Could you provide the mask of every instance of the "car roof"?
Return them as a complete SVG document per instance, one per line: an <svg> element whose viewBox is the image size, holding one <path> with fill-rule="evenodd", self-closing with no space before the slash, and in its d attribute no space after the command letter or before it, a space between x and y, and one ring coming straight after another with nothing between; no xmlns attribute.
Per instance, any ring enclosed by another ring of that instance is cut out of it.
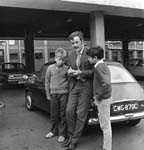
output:
<svg viewBox="0 0 144 150"><path fill-rule="evenodd" d="M51 61L46 63L43 65L48 66L55 63L55 61Z"/></svg>
<svg viewBox="0 0 144 150"><path fill-rule="evenodd" d="M1 64L22 64L25 65L23 63L15 62L6 62Z"/></svg>
<svg viewBox="0 0 144 150"><path fill-rule="evenodd" d="M115 65L116 66L123 67L122 63L115 61L108 60L104 60L104 62L108 65Z"/></svg>

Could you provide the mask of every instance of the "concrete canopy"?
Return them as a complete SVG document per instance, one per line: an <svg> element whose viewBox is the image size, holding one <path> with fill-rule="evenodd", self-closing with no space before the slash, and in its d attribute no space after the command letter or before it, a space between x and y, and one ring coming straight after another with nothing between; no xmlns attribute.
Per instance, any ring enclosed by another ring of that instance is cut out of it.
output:
<svg viewBox="0 0 144 150"><path fill-rule="evenodd" d="M130 4L128 0L118 0L120 3L114 3L114 0L109 1L105 0L99 0L96 2L93 0L89 0L88 3L84 0L68 0L18 0L1 0L0 5L0 37L9 37L14 38L24 37L25 31L29 30L34 33L35 37L56 38L66 38L72 31L76 30L80 30L84 32L86 38L90 38L90 13L93 11L101 11L104 13L105 27L105 36L107 40L114 40L118 39L119 40L127 37L128 39L135 40L137 39L142 40L144 39L144 4L142 0L131 0Z"/></svg>

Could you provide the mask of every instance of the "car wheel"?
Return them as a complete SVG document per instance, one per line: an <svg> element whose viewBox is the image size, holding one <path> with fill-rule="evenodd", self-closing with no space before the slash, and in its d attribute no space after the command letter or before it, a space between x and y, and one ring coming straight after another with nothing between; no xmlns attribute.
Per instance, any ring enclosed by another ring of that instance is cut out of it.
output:
<svg viewBox="0 0 144 150"><path fill-rule="evenodd" d="M26 94L25 99L25 104L26 108L30 111L34 110L34 108L32 100L32 96L30 94Z"/></svg>
<svg viewBox="0 0 144 150"><path fill-rule="evenodd" d="M137 119L135 120L131 120L125 123L129 126L134 126L138 124L141 120L142 119Z"/></svg>
<svg viewBox="0 0 144 150"><path fill-rule="evenodd" d="M5 89L8 89L9 88L8 84L4 83L3 85L2 83L2 87Z"/></svg>

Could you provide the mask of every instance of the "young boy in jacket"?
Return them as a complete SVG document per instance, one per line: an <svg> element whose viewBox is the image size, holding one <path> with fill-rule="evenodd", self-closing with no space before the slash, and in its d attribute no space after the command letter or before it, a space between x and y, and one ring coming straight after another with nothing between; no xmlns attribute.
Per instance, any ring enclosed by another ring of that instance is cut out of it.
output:
<svg viewBox="0 0 144 150"><path fill-rule="evenodd" d="M103 60L104 56L104 50L102 47L98 46L96 47L94 47L90 48L88 53L89 57L88 59L90 63L94 65L94 73L93 90L93 94L94 102L97 106L98 110L98 115L100 126L103 132L103 146L99 148L94 149L97 150L112 150L112 134L110 118L110 105L112 100L111 97L112 88L111 87L111 76L110 71L108 67Z"/></svg>

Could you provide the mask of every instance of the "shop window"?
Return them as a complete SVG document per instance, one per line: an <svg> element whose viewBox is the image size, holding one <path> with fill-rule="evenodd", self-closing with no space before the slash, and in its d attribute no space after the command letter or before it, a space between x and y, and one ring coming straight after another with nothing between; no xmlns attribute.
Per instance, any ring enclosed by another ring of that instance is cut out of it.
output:
<svg viewBox="0 0 144 150"><path fill-rule="evenodd" d="M137 56L138 58L142 58L142 51L137 51Z"/></svg>
<svg viewBox="0 0 144 150"><path fill-rule="evenodd" d="M55 57L55 53L54 52L50 52L50 58L54 58Z"/></svg>
<svg viewBox="0 0 144 150"><path fill-rule="evenodd" d="M118 61L118 55L117 51L113 51L112 53L113 55L113 59L114 61Z"/></svg>
<svg viewBox="0 0 144 150"><path fill-rule="evenodd" d="M18 58L18 54L16 53L11 53L10 56L10 60L17 60Z"/></svg>
<svg viewBox="0 0 144 150"><path fill-rule="evenodd" d="M43 57L42 53L35 53L35 59L42 59Z"/></svg>
<svg viewBox="0 0 144 150"><path fill-rule="evenodd" d="M25 53L22 53L22 59L25 59Z"/></svg>

